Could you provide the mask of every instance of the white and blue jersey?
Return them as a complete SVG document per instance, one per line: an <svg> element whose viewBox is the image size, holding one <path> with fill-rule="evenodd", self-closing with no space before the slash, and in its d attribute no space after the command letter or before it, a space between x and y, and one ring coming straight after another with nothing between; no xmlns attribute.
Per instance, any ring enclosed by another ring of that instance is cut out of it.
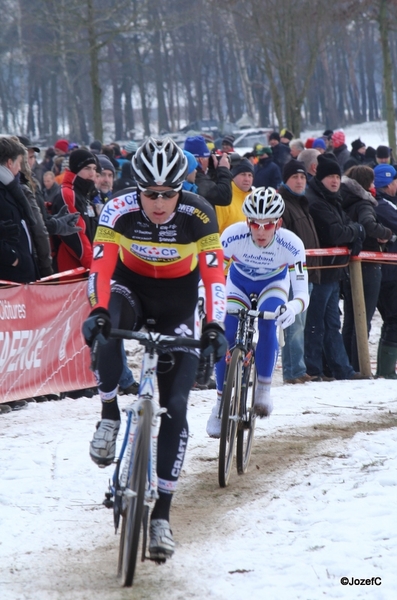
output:
<svg viewBox="0 0 397 600"><path fill-rule="evenodd" d="M250 294L256 294L258 298L258 309L262 311L275 311L278 306L287 303L297 315L307 309L309 303L308 280L304 245L300 238L291 231L281 228L276 230L274 238L267 247L259 247L253 241L248 225L244 222L239 222L228 227L220 237L224 253L225 268L229 267L226 284L227 308L250 307ZM278 355L278 346L275 322L261 319L258 324L259 336L256 354L256 363L259 380L270 382ZM233 346L237 322L237 317L227 315L225 323L229 346ZM217 364L217 389L222 390L224 372L224 361ZM293 300L288 302L290 286L292 286Z"/></svg>

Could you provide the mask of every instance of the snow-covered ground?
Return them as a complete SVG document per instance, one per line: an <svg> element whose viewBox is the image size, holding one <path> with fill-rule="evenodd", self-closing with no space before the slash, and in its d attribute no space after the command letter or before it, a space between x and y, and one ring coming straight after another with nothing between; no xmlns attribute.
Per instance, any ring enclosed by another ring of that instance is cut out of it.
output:
<svg viewBox="0 0 397 600"><path fill-rule="evenodd" d="M176 600L212 598L218 600L317 600L321 598L390 600L396 598L397 580L397 382L378 380L282 385L279 363L274 380L275 410L269 419L258 421L249 472L242 477L233 472L228 489L220 489L217 480L218 442L205 436L205 424L215 398L215 391L192 392L189 404L190 441L183 472L173 504L171 521L177 546L175 556L163 566L139 562L133 589L121 589L116 576L118 544L112 525L112 513L101 505L112 469L99 470L88 458L88 447L100 410L98 398L30 404L27 409L0 415L0 600L145 600L153 598ZM384 125L368 124L346 129L347 143L358 137L372 147L387 142ZM380 318L375 319L369 346L374 370ZM129 398L121 397L120 404L125 406ZM340 584L345 576L349 584ZM315 132L305 132L304 139Z"/></svg>
<svg viewBox="0 0 397 600"><path fill-rule="evenodd" d="M346 138L346 144L350 152L351 150L351 142L359 137L367 146L371 146L376 149L378 145L389 145L386 125L386 121L377 121L373 122L368 122L343 128ZM309 138L321 136L324 130L325 129L317 130L309 129L311 130L306 130L300 135L301 139L305 140Z"/></svg>

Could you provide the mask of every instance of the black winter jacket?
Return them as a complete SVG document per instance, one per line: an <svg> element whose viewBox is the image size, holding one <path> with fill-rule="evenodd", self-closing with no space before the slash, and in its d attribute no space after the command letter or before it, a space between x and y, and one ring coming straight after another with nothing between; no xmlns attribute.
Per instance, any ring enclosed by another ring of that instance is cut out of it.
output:
<svg viewBox="0 0 397 600"><path fill-rule="evenodd" d="M283 221L283 227L292 231L302 240L306 249L315 249L320 247L320 245L313 219L310 214L308 201L306 197L294 194L283 185L278 190L284 200L285 208L282 219ZM320 270L313 268L321 265L321 257L307 256L306 261L307 267L311 267L308 270L309 281L312 283L320 283Z"/></svg>
<svg viewBox="0 0 397 600"><path fill-rule="evenodd" d="M232 196L232 190L231 186L232 176L230 170L226 167L217 167L215 170L215 174L216 180L211 179L208 174L206 174L198 167L195 182L198 188L198 195L203 197L213 206L227 206L231 204Z"/></svg>
<svg viewBox="0 0 397 600"><path fill-rule="evenodd" d="M389 239L392 235L391 229L384 226L378 221L375 209L378 203L371 193L365 190L356 180L343 176L341 186L342 206L343 210L347 213L351 220L360 223L364 227L366 234L362 249L369 251L374 251L378 252L382 250L382 246L376 239Z"/></svg>
<svg viewBox="0 0 397 600"><path fill-rule="evenodd" d="M0 279L21 283L28 283L36 281L39 277L39 275L33 254L33 246L29 228L34 222L32 215L24 204L28 202L27 201L18 182L15 178L10 184L6 185L0 182L0 221L11 221L19 225L19 240L16 242L10 242L6 240L0 240ZM18 263L15 267L11 265L18 259Z"/></svg>
<svg viewBox="0 0 397 600"><path fill-rule="evenodd" d="M315 225L320 244L322 248L328 248L340 246L350 246L359 237L360 225L351 221L347 214L343 210L341 204L341 196L328 191L322 183L315 177L310 180L307 188L306 195L309 202L309 209ZM321 283L330 283L341 279L343 275L343 268L329 268L322 270L321 277ZM323 266L328 265L333 267L345 264L348 260L348 255L323 257Z"/></svg>

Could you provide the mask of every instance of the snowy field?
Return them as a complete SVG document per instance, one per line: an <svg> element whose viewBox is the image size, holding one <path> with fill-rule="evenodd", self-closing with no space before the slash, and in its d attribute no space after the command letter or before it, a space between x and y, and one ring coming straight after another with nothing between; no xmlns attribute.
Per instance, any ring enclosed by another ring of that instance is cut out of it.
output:
<svg viewBox="0 0 397 600"><path fill-rule="evenodd" d="M228 489L220 489L217 480L218 442L205 436L205 424L215 399L215 391L192 392L189 403L190 440L185 464L170 519L177 546L174 558L161 567L148 562L138 564L133 589L122 589L116 576L118 544L112 525L112 512L101 506L112 469L99 470L89 459L88 448L100 410L99 398L29 404L27 409L0 416L0 600L146 600L154 598L174 600L202 599L231 600L318 600L322 598L391 600L397 597L397 381L376 380L281 385L281 366L278 362L273 389L275 409L270 418L258 421L249 472L242 477L233 472ZM386 143L386 136L373 124L346 130L348 144L358 136L370 146ZM373 371L380 323L378 316L371 331L370 348ZM136 374L138 364L131 345L130 360ZM125 407L129 398L121 397L120 404ZM304 139L315 132L305 132Z"/></svg>

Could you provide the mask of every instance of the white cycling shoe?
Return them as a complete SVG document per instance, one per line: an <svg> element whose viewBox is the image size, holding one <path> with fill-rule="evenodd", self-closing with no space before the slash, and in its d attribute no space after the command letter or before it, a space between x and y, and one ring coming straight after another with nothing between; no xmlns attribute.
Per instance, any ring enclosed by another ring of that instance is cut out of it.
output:
<svg viewBox="0 0 397 600"><path fill-rule="evenodd" d="M120 428L120 420L116 421L108 419L103 419L97 423L97 429L90 444L90 457L99 467L105 467L111 464L115 458L117 436Z"/></svg>
<svg viewBox="0 0 397 600"><path fill-rule="evenodd" d="M221 420L218 415L219 415L220 403L220 397L216 404L213 408L210 416L207 422L206 431L209 437L216 438L220 438L221 430Z"/></svg>
<svg viewBox="0 0 397 600"><path fill-rule="evenodd" d="M273 402L270 393L271 385L266 383L262 383L258 382L255 392L255 396L253 409L255 414L260 417L266 417L270 415L273 409Z"/></svg>
<svg viewBox="0 0 397 600"><path fill-rule="evenodd" d="M172 557L175 547L175 545L169 523L164 519L153 519L150 523L150 533L149 554L151 560L162 561Z"/></svg>

